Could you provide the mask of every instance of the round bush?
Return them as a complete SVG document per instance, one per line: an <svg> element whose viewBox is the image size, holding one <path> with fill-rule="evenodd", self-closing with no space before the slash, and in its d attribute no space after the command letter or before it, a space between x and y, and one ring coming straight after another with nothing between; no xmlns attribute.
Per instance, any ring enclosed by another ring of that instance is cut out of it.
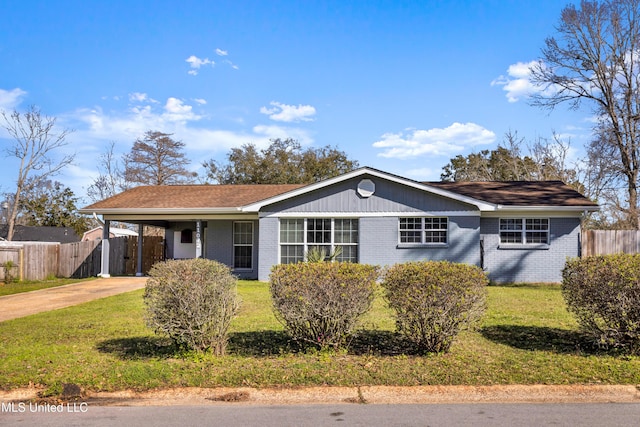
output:
<svg viewBox="0 0 640 427"><path fill-rule="evenodd" d="M488 279L480 267L443 261L422 261L394 265L384 272L382 284L388 304L395 312L397 330L415 344L419 352L444 352L448 351L454 339L461 330L474 324L484 313L486 305L486 287Z"/></svg>
<svg viewBox="0 0 640 427"><path fill-rule="evenodd" d="M147 307L146 324L158 333L166 334L178 344L200 351L210 350L217 355L224 354L227 343L229 324L239 309L239 301L236 289L236 279L231 273L228 267L218 262L204 259L190 259L188 260L172 260L155 264L150 271L144 294L144 301Z"/></svg>
<svg viewBox="0 0 640 427"><path fill-rule="evenodd" d="M270 276L270 290L276 316L293 339L311 343L321 348L330 347L336 348L344 344L347 338L355 331L360 317L369 310L374 297L378 275L378 268L370 265L338 262L317 262L311 263L285 264L274 266Z"/></svg>
<svg viewBox="0 0 640 427"><path fill-rule="evenodd" d="M640 254L618 254L568 260L563 271L562 292L569 311L575 316L581 328L598 346L606 348L617 348L634 353L640 353Z"/></svg>

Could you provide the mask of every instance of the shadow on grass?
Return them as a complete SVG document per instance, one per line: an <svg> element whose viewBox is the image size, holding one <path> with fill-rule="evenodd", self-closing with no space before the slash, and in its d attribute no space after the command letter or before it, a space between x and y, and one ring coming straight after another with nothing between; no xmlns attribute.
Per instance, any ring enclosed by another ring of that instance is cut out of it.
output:
<svg viewBox="0 0 640 427"><path fill-rule="evenodd" d="M496 325L482 328L480 332L486 338L495 342L508 345L515 348L534 351L548 351L560 354L576 354L580 355L605 354L606 352L594 346L585 335L577 331L545 327L510 325Z"/></svg>
<svg viewBox="0 0 640 427"><path fill-rule="evenodd" d="M359 332L350 343L348 349L348 354L359 355L394 356L403 355L415 355L424 354L417 350L415 345L399 334L391 331L369 330L365 330Z"/></svg>
<svg viewBox="0 0 640 427"><path fill-rule="evenodd" d="M318 347L306 342L295 341L284 331L270 331L263 331L235 333L230 334L229 343L227 349L228 354L233 354L241 356L262 357L291 353L301 353L317 351ZM398 334L388 331L366 330L358 332L349 342L347 348L348 354L357 355L368 355L393 356L403 354L411 355L417 354L415 348Z"/></svg>
<svg viewBox="0 0 640 427"><path fill-rule="evenodd" d="M294 341L285 331L264 330L266 331L238 332L229 334L227 354L248 357L269 357L287 354L304 353L308 351L318 351L317 347L307 343ZM118 338L102 341L95 346L98 351L112 354L124 360L151 358L165 358L180 357L185 354L185 349L173 343L169 338L143 336L139 337ZM348 354L355 355L376 355L381 356L414 355L419 354L411 343L398 334L390 331L366 330L360 332L352 338L347 347Z"/></svg>
<svg viewBox="0 0 640 427"><path fill-rule="evenodd" d="M229 334L227 353L241 356L264 357L289 353L296 353L304 350L304 346L291 340L290 336L286 332L282 331L265 330L265 331L238 332Z"/></svg>
<svg viewBox="0 0 640 427"><path fill-rule="evenodd" d="M122 359L132 359L162 357L173 357L178 355L182 350L179 346L175 345L172 340L166 338L145 336L140 337L116 338L100 342L96 346L97 350L104 353L111 353Z"/></svg>

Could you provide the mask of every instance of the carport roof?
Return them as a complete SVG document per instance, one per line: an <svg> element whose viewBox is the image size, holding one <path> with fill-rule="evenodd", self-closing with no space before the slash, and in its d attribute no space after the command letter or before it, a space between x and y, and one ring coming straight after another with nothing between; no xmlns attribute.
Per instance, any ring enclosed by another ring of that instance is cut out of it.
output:
<svg viewBox="0 0 640 427"><path fill-rule="evenodd" d="M300 184L254 185L185 185L163 186L144 186L133 188L121 193L83 208L81 212L88 213L105 210L118 209L188 209L225 208L232 209L255 203L304 186Z"/></svg>

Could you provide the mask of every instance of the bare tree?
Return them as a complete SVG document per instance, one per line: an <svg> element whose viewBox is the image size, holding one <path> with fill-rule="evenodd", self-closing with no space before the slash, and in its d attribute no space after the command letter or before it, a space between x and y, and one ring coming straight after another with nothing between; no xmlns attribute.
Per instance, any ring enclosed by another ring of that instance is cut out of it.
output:
<svg viewBox="0 0 640 427"><path fill-rule="evenodd" d="M172 134L168 134L156 131L147 131L142 139L136 139L130 152L123 157L124 167L124 177L127 183L145 185L166 185L190 182L194 179L196 174L187 170L185 165L189 163L183 150L185 145L182 141L176 141L171 138Z"/></svg>
<svg viewBox="0 0 640 427"><path fill-rule="evenodd" d="M600 122L596 127L598 136L606 136L600 140L600 151L604 145L613 147L616 155L613 159L619 167L619 171L624 180L627 203L626 213L628 225L636 229L640 229L638 214L638 176L640 164L640 142L638 138L638 120L640 116L640 0L605 0L601 1L581 1L580 8L570 4L562 10L560 22L557 27L558 37L546 38L541 60L531 68L533 82L543 90L534 95L532 104L542 107L552 109L561 104L566 104L577 110L583 102L589 104Z"/></svg>
<svg viewBox="0 0 640 427"><path fill-rule="evenodd" d="M100 159L97 165L99 175L95 178L93 182L87 189L87 195L94 203L112 196L126 189L127 185L124 179L124 173L118 160L115 156L114 151L115 144L112 142L107 150L101 154Z"/></svg>
<svg viewBox="0 0 640 427"><path fill-rule="evenodd" d="M14 229L22 195L31 191L36 187L58 173L73 161L75 154L65 154L58 158L54 158L54 153L68 144L66 137L73 131L68 129L55 129L56 118L43 115L37 107L32 106L23 114L15 110L8 115L4 110L0 113L2 120L1 126L6 129L13 141L5 151L9 157L15 157L20 162L16 183L15 192L11 194L12 200L9 204L7 241L13 239Z"/></svg>

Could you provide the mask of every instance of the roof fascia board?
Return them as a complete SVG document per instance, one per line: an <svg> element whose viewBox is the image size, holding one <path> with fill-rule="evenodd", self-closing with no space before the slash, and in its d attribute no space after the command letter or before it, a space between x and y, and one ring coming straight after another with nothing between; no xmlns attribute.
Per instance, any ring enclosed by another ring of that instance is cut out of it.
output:
<svg viewBox="0 0 640 427"><path fill-rule="evenodd" d="M133 215L106 214L102 216L106 220L120 221L124 222L131 221L184 221L207 220L249 220L258 219L258 213L237 213L235 214L200 214L194 215L190 214L184 215L149 215L145 214Z"/></svg>
<svg viewBox="0 0 640 427"><path fill-rule="evenodd" d="M305 194L315 190L327 187L359 176L368 175L387 180L403 185L469 204L473 205L482 211L487 210L494 210L496 205L452 192L436 188L411 180L376 170L365 167L344 174L339 176L322 181L294 190L242 207L243 212L256 212L265 206Z"/></svg>
<svg viewBox="0 0 640 427"><path fill-rule="evenodd" d="M482 212L481 216L487 218L503 218L511 216L516 217L530 216L535 217L579 217L589 212L598 211L593 206L573 207L549 206L537 206L531 207L521 206L515 207L509 206L498 210Z"/></svg>
<svg viewBox="0 0 640 427"><path fill-rule="evenodd" d="M338 218L354 218L377 217L480 217L480 211L405 211L403 212L260 212L260 218Z"/></svg>
<svg viewBox="0 0 640 427"><path fill-rule="evenodd" d="M241 208L233 207L217 208L213 207L211 208L115 208L93 209L80 209L79 212L85 214L93 214L110 215L114 214L123 215L154 215L191 214L189 215L198 214L202 215L209 214L227 214L242 213Z"/></svg>

